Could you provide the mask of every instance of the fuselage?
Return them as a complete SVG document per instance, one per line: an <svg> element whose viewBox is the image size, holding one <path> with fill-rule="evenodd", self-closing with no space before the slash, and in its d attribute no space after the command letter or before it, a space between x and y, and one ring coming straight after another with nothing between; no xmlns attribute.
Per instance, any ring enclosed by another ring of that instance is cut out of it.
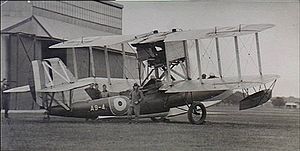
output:
<svg viewBox="0 0 300 151"><path fill-rule="evenodd" d="M48 114L50 115L71 117L86 118L96 118L99 116L123 116L127 115L127 112L129 105L128 93L123 95L113 96L105 98L102 98L94 100L77 102L71 104L69 111L64 109L62 106L53 106L48 109ZM155 89L144 92L144 98L140 105L141 105L140 115L154 115L157 113L169 112L170 108L181 106L192 103L192 101L202 101L211 98L220 94L225 91L209 91L181 93L165 93L165 91L157 90L159 89Z"/></svg>

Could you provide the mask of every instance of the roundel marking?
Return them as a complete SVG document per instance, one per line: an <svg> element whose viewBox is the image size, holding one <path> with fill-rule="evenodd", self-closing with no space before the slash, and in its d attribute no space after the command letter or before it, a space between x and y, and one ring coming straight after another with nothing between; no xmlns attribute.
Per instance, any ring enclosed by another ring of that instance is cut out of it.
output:
<svg viewBox="0 0 300 151"><path fill-rule="evenodd" d="M125 99L121 97L116 97L118 98L114 98L113 102L114 106L117 111L124 111L122 110L126 109L127 103Z"/></svg>
<svg viewBox="0 0 300 151"><path fill-rule="evenodd" d="M115 115L123 115L127 114L127 109L128 111L129 103L128 105L129 99L125 96L112 96L114 97L110 97L108 103L109 103L109 107L112 114Z"/></svg>

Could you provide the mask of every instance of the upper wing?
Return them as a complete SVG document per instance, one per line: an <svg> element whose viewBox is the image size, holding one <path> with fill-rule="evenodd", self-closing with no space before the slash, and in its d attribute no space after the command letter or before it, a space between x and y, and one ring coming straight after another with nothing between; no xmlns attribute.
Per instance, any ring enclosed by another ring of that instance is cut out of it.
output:
<svg viewBox="0 0 300 151"><path fill-rule="evenodd" d="M68 48L85 47L97 46L101 47L113 45L121 43L125 43L125 42L134 40L135 38L135 36L129 35L114 35L112 36L102 36L88 37L84 37L66 41L61 43L56 44L49 47L50 48Z"/></svg>
<svg viewBox="0 0 300 151"><path fill-rule="evenodd" d="M243 25L224 27L196 30L181 31L171 32L158 32L156 33L152 32L139 35L120 35L106 36L84 37L70 40L50 46L49 48L65 48L88 47L102 47L107 46L107 47L123 43L141 44L162 41L168 42L169 41L177 41L197 39L205 39L219 37L228 37L239 36L254 33L260 32L269 28L275 27L273 24L249 24L247 25Z"/></svg>
<svg viewBox="0 0 300 151"><path fill-rule="evenodd" d="M237 77L227 77L221 78L207 79L203 79L204 84L201 84L199 80L193 80L183 81L176 84L170 87L170 86L161 87L161 90L167 90L166 93L188 92L199 91L205 91L226 90L231 90L238 89L249 88L257 86L268 83L280 77L277 75L265 75L261 76L257 75L259 76L243 76L242 79L244 80L240 81Z"/></svg>
<svg viewBox="0 0 300 151"><path fill-rule="evenodd" d="M220 37L229 37L240 36L255 33L260 32L267 29L274 27L276 25L270 24L249 24L247 25L231 26L227 27L213 28L210 29L196 30L183 31L171 33L167 35L164 41L166 42L171 41L180 41L185 40L200 39L204 39Z"/></svg>

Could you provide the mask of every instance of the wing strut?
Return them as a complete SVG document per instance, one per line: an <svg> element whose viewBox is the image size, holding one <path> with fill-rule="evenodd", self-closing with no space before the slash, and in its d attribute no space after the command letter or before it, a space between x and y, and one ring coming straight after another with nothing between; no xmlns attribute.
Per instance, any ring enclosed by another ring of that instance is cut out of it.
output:
<svg viewBox="0 0 300 151"><path fill-rule="evenodd" d="M74 74L76 78L77 79L78 79L78 75L77 66L76 53L75 49L73 46L72 48L73 61L74 69Z"/></svg>
<svg viewBox="0 0 300 151"><path fill-rule="evenodd" d="M199 40L197 39L195 39L196 48L196 52L198 67L199 79L201 83L202 84L203 84L202 77L201 61L200 54L199 44Z"/></svg>
<svg viewBox="0 0 300 151"><path fill-rule="evenodd" d="M71 109L73 95L72 90L70 90L69 93L69 106Z"/></svg>
<svg viewBox="0 0 300 151"><path fill-rule="evenodd" d="M220 78L223 78L222 72L221 61L220 57L219 42L218 37L215 38L216 44L217 58L218 64L219 74Z"/></svg>
<svg viewBox="0 0 300 151"><path fill-rule="evenodd" d="M258 33L255 33L256 44L257 50L258 63L259 69L259 73L262 77L262 71L261 58L260 51L259 40Z"/></svg>
<svg viewBox="0 0 300 151"><path fill-rule="evenodd" d="M239 81L242 81L241 76L241 72L240 59L239 54L238 41L237 36L234 36L235 49L236 55L236 59L237 65L238 75Z"/></svg>
<svg viewBox="0 0 300 151"><path fill-rule="evenodd" d="M94 64L93 51L92 47L90 45L89 49L90 61L90 62L92 74L93 77L95 77L95 68ZM90 72L90 71L89 70L89 72Z"/></svg>
<svg viewBox="0 0 300 151"><path fill-rule="evenodd" d="M124 79L127 78L126 73L125 74L126 70L126 58L125 54L124 43L121 43L122 54L123 62L123 77Z"/></svg>
<svg viewBox="0 0 300 151"><path fill-rule="evenodd" d="M111 80L110 77L111 79L110 68L108 54L107 46L105 46L104 49L105 55L106 69L107 76L109 85L111 85Z"/></svg>
<svg viewBox="0 0 300 151"><path fill-rule="evenodd" d="M166 57L166 59L167 73L166 71L164 72L166 75L167 80L168 84L168 85L172 85L171 76L170 67L170 63L168 59Z"/></svg>
<svg viewBox="0 0 300 151"><path fill-rule="evenodd" d="M186 66L186 71L187 79L190 80L191 80L191 76L190 63L189 58L188 47L187 40L185 40L183 41L184 45L184 51Z"/></svg>

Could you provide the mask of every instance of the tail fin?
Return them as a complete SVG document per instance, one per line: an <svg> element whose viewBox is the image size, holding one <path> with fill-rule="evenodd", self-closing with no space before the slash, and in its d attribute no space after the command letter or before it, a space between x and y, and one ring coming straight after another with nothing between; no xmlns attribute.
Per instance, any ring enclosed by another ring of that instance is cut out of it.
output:
<svg viewBox="0 0 300 151"><path fill-rule="evenodd" d="M41 105L39 106L44 106L43 103L42 98L44 97L42 93L35 92L37 91L35 90L40 90L46 88L68 83L72 83L78 80L73 76L73 75L67 68L65 64L58 58L49 58L51 59L46 59L42 61L38 60L36 60L32 61L33 76L34 82L35 83L30 84L30 86L31 92L37 104Z"/></svg>
<svg viewBox="0 0 300 151"><path fill-rule="evenodd" d="M37 91L40 90L50 87L58 86L59 85L73 83L77 81L77 80L67 68L65 64L58 58L49 58L51 59L46 59L42 61L38 60L36 60L32 61L32 68L33 76L29 81L29 85L24 86L10 89L9 90L5 90L4 93L14 93L31 92L33 98L38 105L42 107L46 107L45 106L43 99L46 100L46 94ZM78 93L77 95L79 95L84 97L88 97L87 94ZM60 96L55 96L56 101L57 100L62 100ZM69 96L67 95L64 97L68 98ZM74 96L75 97L75 93Z"/></svg>
<svg viewBox="0 0 300 151"><path fill-rule="evenodd" d="M34 77L35 89L37 90L45 88L59 85L68 83L72 83L78 80L73 76L73 75L67 68L65 64L58 58L53 58L49 59L46 59L42 61L36 60L32 62L33 72Z"/></svg>
<svg viewBox="0 0 300 151"><path fill-rule="evenodd" d="M33 85L34 83L34 87L37 91L38 90L45 88L45 75L42 69L42 64L40 60L34 60L36 61L32 61L33 77L34 81ZM32 87L31 85L30 87Z"/></svg>

